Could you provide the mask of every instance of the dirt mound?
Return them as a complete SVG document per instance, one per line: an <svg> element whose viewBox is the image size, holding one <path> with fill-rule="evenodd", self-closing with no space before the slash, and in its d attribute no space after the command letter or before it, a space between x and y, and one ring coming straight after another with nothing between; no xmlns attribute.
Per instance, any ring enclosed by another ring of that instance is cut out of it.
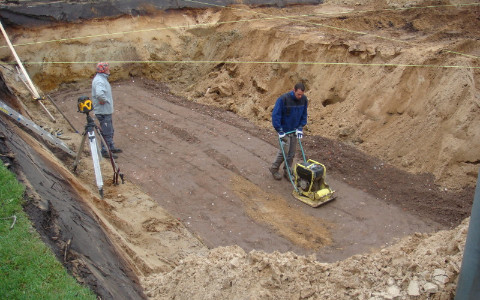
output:
<svg viewBox="0 0 480 300"><path fill-rule="evenodd" d="M185 258L173 271L163 274L158 274L142 279L147 296L156 299L315 299L453 299L463 253L468 225L468 220L455 229L448 231L441 231L433 235L417 234L403 239L395 245L367 255L356 255L341 262L330 264L319 263L314 257L299 256L293 253L266 253L258 251L247 252L236 246L212 249L206 256L192 256Z"/></svg>

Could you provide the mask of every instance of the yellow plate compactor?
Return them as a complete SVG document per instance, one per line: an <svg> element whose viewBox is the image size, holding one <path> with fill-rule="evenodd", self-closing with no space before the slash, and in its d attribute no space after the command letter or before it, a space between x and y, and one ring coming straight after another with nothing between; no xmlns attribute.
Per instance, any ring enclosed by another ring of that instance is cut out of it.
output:
<svg viewBox="0 0 480 300"><path fill-rule="evenodd" d="M302 153L303 161L298 163L294 166L293 175L287 163L286 166L290 181L294 188L293 193L292 193L295 198L313 207L317 207L335 199L335 191L330 188L326 181L326 167L322 164L311 159L306 159L302 144L301 139L297 139ZM279 140L280 145L284 157L284 161L286 161L286 156L284 146L285 143L280 139ZM294 131L286 134L294 134Z"/></svg>

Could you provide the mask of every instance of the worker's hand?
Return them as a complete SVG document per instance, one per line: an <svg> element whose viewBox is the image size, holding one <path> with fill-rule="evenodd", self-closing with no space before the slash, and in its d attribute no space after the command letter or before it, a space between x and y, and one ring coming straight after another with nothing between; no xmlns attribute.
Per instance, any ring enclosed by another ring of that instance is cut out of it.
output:
<svg viewBox="0 0 480 300"><path fill-rule="evenodd" d="M279 138L281 139L285 137L286 136L285 132L281 131L279 131L278 134Z"/></svg>
<svg viewBox="0 0 480 300"><path fill-rule="evenodd" d="M303 131L301 129L297 129L296 132L296 136L298 139L302 139L303 137Z"/></svg>

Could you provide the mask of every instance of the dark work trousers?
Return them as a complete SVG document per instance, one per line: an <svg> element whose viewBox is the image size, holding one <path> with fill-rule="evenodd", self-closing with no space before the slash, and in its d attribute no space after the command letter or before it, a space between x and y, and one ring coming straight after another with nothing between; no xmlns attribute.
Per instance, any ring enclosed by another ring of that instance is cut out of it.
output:
<svg viewBox="0 0 480 300"><path fill-rule="evenodd" d="M288 165L290 169L290 173L292 171L291 167L295 156L296 150L297 138L295 133L291 133L282 138L282 143L285 154L287 158ZM280 166L284 160L282 149L279 149L279 150L275 159L275 160L272 164L272 169L278 170ZM286 169L286 165L284 164L283 168L285 173L287 172Z"/></svg>
<svg viewBox="0 0 480 300"><path fill-rule="evenodd" d="M112 118L112 114L97 114L96 117L99 122L103 137L108 145L109 149L115 149L113 139L114 135L114 131ZM101 144L101 150L102 154L104 154L108 152L103 142Z"/></svg>

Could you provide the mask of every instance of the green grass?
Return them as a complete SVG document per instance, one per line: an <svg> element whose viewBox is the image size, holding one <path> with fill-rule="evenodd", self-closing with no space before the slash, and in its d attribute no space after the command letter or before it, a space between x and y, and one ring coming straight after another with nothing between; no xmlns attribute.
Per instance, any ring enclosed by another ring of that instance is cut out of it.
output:
<svg viewBox="0 0 480 300"><path fill-rule="evenodd" d="M33 227L22 207L24 188L16 179L14 175L0 162L0 299L96 299L94 293L87 288L80 285L64 268L51 251L41 240L39 235ZM17 217L12 229L13 220L12 215Z"/></svg>

